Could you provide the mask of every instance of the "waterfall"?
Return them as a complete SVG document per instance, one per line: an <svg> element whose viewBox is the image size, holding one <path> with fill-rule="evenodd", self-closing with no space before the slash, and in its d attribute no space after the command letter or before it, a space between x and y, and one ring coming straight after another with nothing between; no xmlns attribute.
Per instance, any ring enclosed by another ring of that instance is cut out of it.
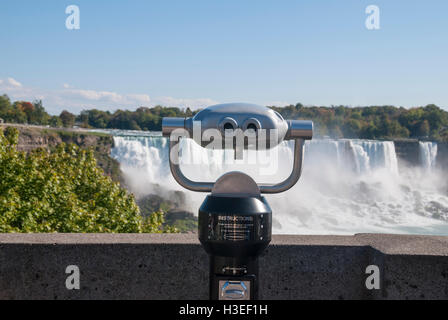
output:
<svg viewBox="0 0 448 320"><path fill-rule="evenodd" d="M226 172L234 170L244 171L262 182L272 182L271 178L276 177L278 181L287 177L292 164L294 144L292 141L284 142L278 147L273 150L262 152L244 151L244 160L234 160L233 151L214 150L204 149L189 139L182 139L180 148L181 158L181 166L188 177L197 180L209 180L214 181ZM360 140L328 140L308 140L305 145L305 163L316 167L325 166L336 170L353 171L361 174L368 173L376 169L385 169L394 174L398 172L394 146L392 142L387 142ZM139 136L127 135L114 137L114 147L111 154L124 168L125 173L130 170L136 170L140 172L139 179L143 179L147 183L163 183L170 175L168 157L168 140L161 136ZM258 155L254 160L254 154Z"/></svg>
<svg viewBox="0 0 448 320"><path fill-rule="evenodd" d="M116 136L114 139L114 147L111 152L111 156L119 162L122 170L127 176L127 180L135 193L145 193L140 191L149 183L162 183L170 174L168 163L168 147L167 140L161 137L151 136Z"/></svg>
<svg viewBox="0 0 448 320"><path fill-rule="evenodd" d="M436 142L419 142L419 154L421 166L427 169L430 169L435 167L438 148L438 146Z"/></svg>
<svg viewBox="0 0 448 320"><path fill-rule="evenodd" d="M336 140L314 140L307 142L307 146L305 154L305 162L310 161L315 164L318 161L331 161L338 169L345 170L350 170L360 174L370 173L374 170L381 169L389 170L392 174L398 174L398 163L393 142L389 141L353 140L346 139Z"/></svg>
<svg viewBox="0 0 448 320"><path fill-rule="evenodd" d="M284 193L266 196L273 210L273 232L295 234L351 234L360 232L448 234L448 198L445 187L447 177L425 169L434 166L437 145L432 143L420 143L422 168L398 168L397 159L393 142L355 139L314 139L305 143L305 157L302 177L295 187ZM169 169L168 156L168 140L157 133L143 134L113 131L115 144L111 155L119 161L128 188L137 195L156 194L170 198L170 193L163 194L163 190L182 190L186 198L186 210L196 213L205 195L184 190L173 179ZM260 183L276 183L288 177L292 167L294 143L290 140L267 152L244 151L244 160L235 160L232 151L213 150L203 149L192 140L183 139L180 147L182 172L190 179L201 181L214 181L225 172L237 170L247 173Z"/></svg>

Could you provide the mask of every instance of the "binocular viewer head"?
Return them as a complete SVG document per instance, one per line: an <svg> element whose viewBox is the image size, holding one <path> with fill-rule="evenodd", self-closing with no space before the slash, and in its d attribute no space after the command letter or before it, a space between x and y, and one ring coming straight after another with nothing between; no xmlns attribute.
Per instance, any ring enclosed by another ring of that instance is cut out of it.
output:
<svg viewBox="0 0 448 320"><path fill-rule="evenodd" d="M258 149L270 148L274 147L285 140L300 139L311 139L313 134L313 125L312 121L299 120L285 120L278 112L266 107L252 104L238 103L224 104L211 106L204 109L199 112L192 118L163 118L162 125L162 132L163 136L169 136L179 130L178 135L187 135L195 140L199 144L203 147L212 147L218 149L235 148L236 144L234 140L240 139L244 148L255 144ZM221 138L221 143L217 141L217 137Z"/></svg>
<svg viewBox="0 0 448 320"><path fill-rule="evenodd" d="M182 186L192 191L207 192L220 190L221 194L228 184L234 189L234 185L241 184L247 186L247 193L277 193L285 191L292 187L298 180L301 175L304 145L305 140L313 139L313 122L305 120L285 120L278 112L266 107L250 104L235 103L231 104L223 104L211 106L200 111L193 118L181 118L165 117L162 121L162 135L170 138L170 169L175 180ZM202 147L214 149L234 149L236 158L243 159L243 151L252 147L256 150L273 148L285 140L295 140L293 168L289 177L277 184L266 184L246 183L251 179L240 173L231 173L216 182L217 188L215 188L215 182L202 182L190 180L182 173L179 160L179 140L182 136L191 138ZM232 183L227 183L229 176ZM250 186L255 184L255 189Z"/></svg>

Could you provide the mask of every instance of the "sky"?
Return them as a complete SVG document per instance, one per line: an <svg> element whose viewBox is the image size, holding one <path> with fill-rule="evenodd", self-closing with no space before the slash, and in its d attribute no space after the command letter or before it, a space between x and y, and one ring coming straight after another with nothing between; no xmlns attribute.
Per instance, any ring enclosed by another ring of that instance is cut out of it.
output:
<svg viewBox="0 0 448 320"><path fill-rule="evenodd" d="M42 99L45 107L53 115L65 109L75 113L85 109L95 108L114 111L118 108L133 110L140 106L162 105L197 108L224 102L248 102L266 105L285 105L300 102L306 105L392 105L410 107L434 103L448 110L448 1L444 0L370 0L301 0L189 0L113 0L1 0L0 8L0 94L8 94L12 100L27 100ZM75 4L80 10L79 29L68 30L66 26L66 7ZM366 7L376 5L379 10L379 29L366 29Z"/></svg>

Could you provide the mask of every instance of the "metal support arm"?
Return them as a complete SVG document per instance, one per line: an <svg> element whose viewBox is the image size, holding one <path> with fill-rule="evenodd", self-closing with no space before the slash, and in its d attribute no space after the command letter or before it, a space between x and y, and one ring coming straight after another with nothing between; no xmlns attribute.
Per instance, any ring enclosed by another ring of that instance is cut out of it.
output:
<svg viewBox="0 0 448 320"><path fill-rule="evenodd" d="M289 177L280 183L272 185L266 184L259 185L260 191L262 193L270 194L279 193L287 190L295 185L301 176L304 150L304 139L295 139L293 168ZM173 148L180 142L170 139L169 150L170 162L170 169L174 178L180 185L189 190L199 192L211 192L215 182L199 182L188 179L181 171L179 159L179 152Z"/></svg>

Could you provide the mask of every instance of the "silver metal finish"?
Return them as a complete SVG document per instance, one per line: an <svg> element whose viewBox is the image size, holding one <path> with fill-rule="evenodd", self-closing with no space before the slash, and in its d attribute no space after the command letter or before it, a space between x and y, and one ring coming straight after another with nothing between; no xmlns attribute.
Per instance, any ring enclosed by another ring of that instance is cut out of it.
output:
<svg viewBox="0 0 448 320"><path fill-rule="evenodd" d="M245 140L241 147L232 140L251 128L259 140L258 130L263 129L267 131L265 148L271 148L286 140L295 140L293 169L289 177L280 183L272 185L266 184L257 185L260 193L279 193L287 190L296 184L301 175L303 160L304 140L312 139L313 133L313 122L304 120L286 120L277 112L269 108L251 104L236 103L232 104L224 104L211 106L202 110L192 118L163 118L162 125L162 135L170 138L170 169L174 178L180 185L189 190L201 192L211 192L216 184L212 182L199 182L188 179L182 172L179 165L179 153L173 151L182 135L192 137L198 144L204 147L210 146L210 132L219 130L223 136L222 144L213 144L213 148L225 148L230 145L235 151L236 159L242 157L242 148L247 148L256 144ZM258 193L247 178L252 179L242 173L236 172L221 176L214 191L224 193L229 190L228 182L232 180L233 188L241 187L241 194L248 190L252 193ZM270 130L276 130L277 135L274 141L270 140ZM232 143L226 144L230 138ZM180 132L175 129L185 129ZM256 148L261 148L259 142ZM193 132L193 128L198 131Z"/></svg>
<svg viewBox="0 0 448 320"><path fill-rule="evenodd" d="M218 127L224 136L226 128L229 127L228 129L232 130L232 131L237 129L238 128L238 124L235 119L234 119L231 117L226 117L220 120Z"/></svg>
<svg viewBox="0 0 448 320"><path fill-rule="evenodd" d="M213 189L214 183L212 182L199 182L193 181L187 178L182 172L180 168L179 161L179 156L178 152L173 152L173 149L179 142L170 140L169 150L170 156L170 169L173 176L176 181L182 186L187 189L192 191L203 192L209 192Z"/></svg>
<svg viewBox="0 0 448 320"><path fill-rule="evenodd" d="M297 139L295 140L293 169L289 177L280 183L272 185L265 184L259 185L260 192L263 193L271 194L283 192L294 186L301 176L303 159L304 139ZM199 182L188 179L181 171L179 163L179 156L178 152L174 152L172 151L178 142L176 141L170 141L170 146L169 150L170 154L170 169L175 180L183 187L189 190L199 192L211 192L215 184L214 182Z"/></svg>
<svg viewBox="0 0 448 320"><path fill-rule="evenodd" d="M260 121L258 121L258 119L252 117L244 121L243 125L242 126L242 130L245 131L252 128L257 132L258 130L262 128Z"/></svg>
<svg viewBox="0 0 448 320"><path fill-rule="evenodd" d="M201 126L200 138L206 130L214 129L220 130L224 138L225 134L225 124L230 125L234 130L239 129L246 131L251 124L258 130L263 129L267 130L268 136L270 130L274 129L278 130L278 140L268 147L273 147L284 140L291 140L301 138L306 140L312 139L313 133L313 122L305 120L284 120L279 113L266 107L251 104L236 103L232 104L224 104L211 106L201 111L192 118L183 118L165 117L162 121L162 135L168 138L172 132L177 129L185 129L192 138L193 136L193 122L198 122ZM209 141L195 141L199 144L205 147L209 144Z"/></svg>
<svg viewBox="0 0 448 320"><path fill-rule="evenodd" d="M162 135L166 137L169 137L174 130L179 129L184 129L185 125L185 118L168 117L164 117L162 120Z"/></svg>
<svg viewBox="0 0 448 320"><path fill-rule="evenodd" d="M280 193L288 190L295 185L300 178L302 171L304 151L304 146L305 144L303 139L295 139L293 168L291 173L289 177L282 182L274 185L260 185L259 187L261 193L265 193L269 194Z"/></svg>
<svg viewBox="0 0 448 320"><path fill-rule="evenodd" d="M257 184L251 177L244 173L236 171L232 171L225 174L220 177L214 184L214 186L211 192L214 195L236 197L256 197L260 196L260 190Z"/></svg>
<svg viewBox="0 0 448 320"><path fill-rule="evenodd" d="M270 148L282 142L288 130L288 125L286 121L275 113L272 109L262 106L252 104L238 103L233 103L231 104L223 104L211 106L204 109L195 115L192 119L192 121L199 121L201 124L201 137L205 130L213 129L217 129L221 130L221 134L225 136L224 127L226 123L232 124L234 130L239 129L244 132L247 128L246 126L252 123L259 129L266 129L268 137L271 130L276 129L278 134L277 141L272 141ZM204 147L209 143L207 142L195 141Z"/></svg>
<svg viewBox="0 0 448 320"><path fill-rule="evenodd" d="M219 283L219 300L250 300L250 281L244 281L220 280Z"/></svg>
<svg viewBox="0 0 448 320"><path fill-rule="evenodd" d="M288 125L288 132L285 138L285 140L290 140L300 138L307 140L308 140L312 139L313 133L313 123L312 121L302 120L289 120L287 121Z"/></svg>

